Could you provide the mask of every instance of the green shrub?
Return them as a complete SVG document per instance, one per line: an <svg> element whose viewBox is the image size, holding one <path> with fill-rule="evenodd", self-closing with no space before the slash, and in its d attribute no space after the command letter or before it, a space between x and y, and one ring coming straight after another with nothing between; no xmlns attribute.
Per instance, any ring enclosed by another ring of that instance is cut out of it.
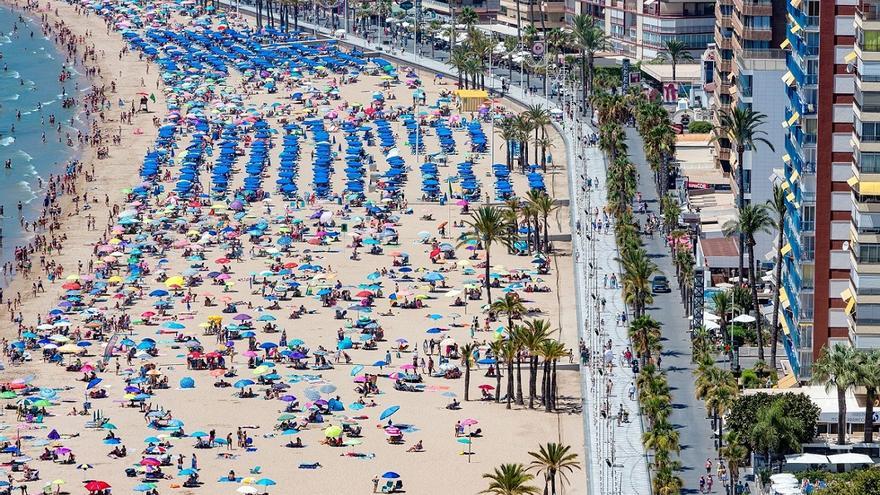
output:
<svg viewBox="0 0 880 495"><path fill-rule="evenodd" d="M714 127L711 122L705 121L691 121L688 126L688 132L696 134L703 134L708 133L712 131Z"/></svg>

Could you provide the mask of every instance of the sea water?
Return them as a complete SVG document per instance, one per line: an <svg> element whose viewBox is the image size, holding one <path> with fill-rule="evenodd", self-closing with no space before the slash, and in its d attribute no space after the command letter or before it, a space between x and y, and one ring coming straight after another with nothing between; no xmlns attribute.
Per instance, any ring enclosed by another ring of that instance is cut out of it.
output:
<svg viewBox="0 0 880 495"><path fill-rule="evenodd" d="M42 34L39 24L28 19L21 21L18 12L0 6L0 135L0 203L3 207L3 215L0 219L3 241L0 251L0 265L12 259L15 246L23 244L32 234L21 228L18 206L20 201L24 218L33 221L40 216L49 175L63 173L66 164L78 153L77 148L68 146L68 133L76 146L80 120L78 107L63 108L63 92L79 101L88 89L83 78L73 69L74 76L61 83L60 78L66 58L51 41ZM55 125L49 124L51 114L55 116ZM10 168L5 167L7 160L11 160Z"/></svg>

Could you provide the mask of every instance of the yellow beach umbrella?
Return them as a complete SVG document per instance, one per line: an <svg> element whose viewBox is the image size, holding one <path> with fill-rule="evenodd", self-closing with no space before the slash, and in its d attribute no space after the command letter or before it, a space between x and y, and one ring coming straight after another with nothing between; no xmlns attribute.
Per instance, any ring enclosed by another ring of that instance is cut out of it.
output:
<svg viewBox="0 0 880 495"><path fill-rule="evenodd" d="M327 438L336 438L342 435L343 430L341 426L332 425L325 429L324 433Z"/></svg>
<svg viewBox="0 0 880 495"><path fill-rule="evenodd" d="M120 283L124 280L121 276L115 275L116 276L111 276L108 280L109 285L110 284L115 284Z"/></svg>
<svg viewBox="0 0 880 495"><path fill-rule="evenodd" d="M183 286L185 283L183 276L177 275L169 278L165 281L165 285L169 287L174 286Z"/></svg>
<svg viewBox="0 0 880 495"><path fill-rule="evenodd" d="M66 354L76 354L84 351L84 349L74 344L66 344L61 346L57 349L59 353Z"/></svg>

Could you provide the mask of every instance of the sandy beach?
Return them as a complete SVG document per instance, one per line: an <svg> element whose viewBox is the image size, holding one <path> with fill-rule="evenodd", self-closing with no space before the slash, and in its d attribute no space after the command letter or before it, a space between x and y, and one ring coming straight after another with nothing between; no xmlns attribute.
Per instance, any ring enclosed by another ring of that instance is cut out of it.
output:
<svg viewBox="0 0 880 495"><path fill-rule="evenodd" d="M240 154L230 175L228 200L208 199L200 203L168 196L178 182L180 158L201 132L185 119L177 120L175 166L155 179L165 189L160 195L134 196L145 154L157 146L156 116L169 126L165 85L157 83L161 69L132 50L120 58L124 38L94 13L83 15L64 2L40 2L40 12L53 25L61 20L96 49L102 76L94 85L116 83L116 96L130 102L143 92L157 96L150 113L136 113L131 124L120 124L115 107L102 125L110 133L121 128L122 145L109 147L109 156L99 160L93 150L83 150L84 169L95 168L94 181L80 180L77 190L99 200L77 216L71 201L61 203L65 218L56 236L66 236L63 251L50 256L63 270L54 282L42 276L45 293L31 293L38 276L11 278L5 298L21 294L22 304L11 313L3 305L7 345L22 339L31 359L12 365L7 352L0 381L15 385L16 396L5 400L0 435L13 444L20 438L21 451L1 460L27 455L29 468L39 470L39 480L28 482L6 465L16 487L26 483L34 494L46 485L72 493L87 493L82 480L105 480L115 493L132 493L151 481L159 493L371 493L373 477L396 472L403 485L406 493L475 493L487 487L482 475L502 463L531 462L528 452L547 442L561 442L581 454L584 450L578 367L566 357L558 362L558 412L480 400L481 385L496 386L496 378L485 376L490 364L475 364L471 372L470 401L464 402L464 379L430 375L420 364L430 359L438 371L443 351L428 354L427 341L450 339L458 347L475 340L482 359L507 322L504 316L487 322L486 293L479 289L483 251L458 242L467 227L454 226L470 218L455 198L445 204L423 200L419 164L440 148L435 130L425 127L425 152L417 156L408 145L402 120L388 120L408 169L401 200L388 203L384 224L366 214L363 206L345 207L339 193L347 188L343 172L346 132L329 118L326 123L336 153L330 198L295 201L274 192L287 124L301 124L297 179L301 194L312 190L312 160L317 147L313 129L302 124L307 110L289 95L312 88L338 88L329 106L368 104L379 91L388 105L412 106L414 89L366 71L347 84L339 73L306 74L296 83L280 80L278 93L233 69L225 82L272 132L263 177L269 196L234 206L233 191L247 186L243 169L253 151L243 138L256 136L251 128L240 136ZM570 242L554 242L545 273L536 273L533 253L515 254L500 246L492 248L493 300L514 292L529 312L517 321L548 320L555 337L577 356L578 345ZM472 211L484 203L494 184L490 152L471 154L468 130L453 129L456 153L437 169L444 194L458 163L469 158L484 193L466 206ZM543 177L549 196L563 202L569 195L562 140L548 125L554 162ZM41 423L17 417L16 405L24 395L51 403ZM414 70L428 107L454 84ZM44 361L45 339L61 346L87 342L84 355L64 354L62 364ZM375 158L375 169L365 163L366 177L388 170L381 148L360 134L364 152ZM568 207L559 207L548 221L551 236L569 232ZM145 480L142 458L169 460L162 479ZM189 469L196 454L200 488L182 487L188 476L177 471L177 457ZM222 150L213 142L197 182L207 192L211 166ZM68 448L76 457L71 465L39 459L41 452ZM357 377L376 374L379 392L359 398ZM562 493L586 493L585 472L572 473ZM304 359L279 354L283 338L311 351ZM416 391L395 390L395 375L419 375ZM509 179L520 198L530 189L526 175L514 171ZM89 415L76 415L89 391L104 389L107 397L90 399ZM195 448L209 438L188 436L199 430L233 443ZM456 422L468 419L465 433L481 430L467 445L455 431ZM301 296L275 291L281 279L295 280ZM370 180L363 199L382 206L382 194ZM496 126L494 163L504 163L504 143ZM193 19L173 12L170 29L184 29ZM86 428L98 412L115 428ZM170 418L188 435L172 438L174 428L156 429ZM456 291L464 301L469 287L482 297L455 307ZM201 366L212 352L223 358L225 366ZM277 427L280 416L297 425L293 434ZM400 443L389 443L388 420L403 438ZM452 246L450 257L432 254L444 242ZM107 454L123 444L129 455L114 459ZM220 378L231 384L252 379L253 385L217 387ZM235 440L239 429L251 441L244 448ZM247 234L262 223L266 226L255 241ZM346 434L330 435L327 428L345 425ZM329 402L342 404L344 411L323 411ZM152 436L164 445L144 453ZM393 230L396 244L374 233ZM96 230L88 230L86 214L95 215ZM409 309L391 305L405 300L421 307ZM461 368L461 358L448 360L447 369ZM242 19L227 19L225 26L241 28ZM342 446L325 445L327 438L343 438ZM302 421L320 410L322 422ZM141 271L132 280L130 256ZM208 322L221 322L223 339ZM138 241L158 240L158 245L138 247ZM234 230L236 242L216 231ZM386 420L379 415L395 406L399 408ZM462 401L458 411L446 408L453 400ZM302 449L284 446L299 437ZM83 292L67 306L71 290ZM383 338L362 340L379 329ZM246 477L273 481L259 486ZM36 273L41 273L38 255L33 257ZM522 110L502 101L508 112ZM407 451L421 441L422 452ZM526 358L522 370L528 392ZM249 388L256 397L240 397ZM98 363L107 352L106 369ZM222 481L234 471L235 482Z"/></svg>

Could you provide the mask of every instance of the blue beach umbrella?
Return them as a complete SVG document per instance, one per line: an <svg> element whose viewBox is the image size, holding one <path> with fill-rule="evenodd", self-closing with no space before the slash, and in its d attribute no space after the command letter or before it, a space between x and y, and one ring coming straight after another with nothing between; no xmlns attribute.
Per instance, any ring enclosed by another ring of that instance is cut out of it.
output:
<svg viewBox="0 0 880 495"><path fill-rule="evenodd" d="M381 420L387 419L389 417L396 413L400 408L400 407L396 405L388 408L382 412L379 418Z"/></svg>

